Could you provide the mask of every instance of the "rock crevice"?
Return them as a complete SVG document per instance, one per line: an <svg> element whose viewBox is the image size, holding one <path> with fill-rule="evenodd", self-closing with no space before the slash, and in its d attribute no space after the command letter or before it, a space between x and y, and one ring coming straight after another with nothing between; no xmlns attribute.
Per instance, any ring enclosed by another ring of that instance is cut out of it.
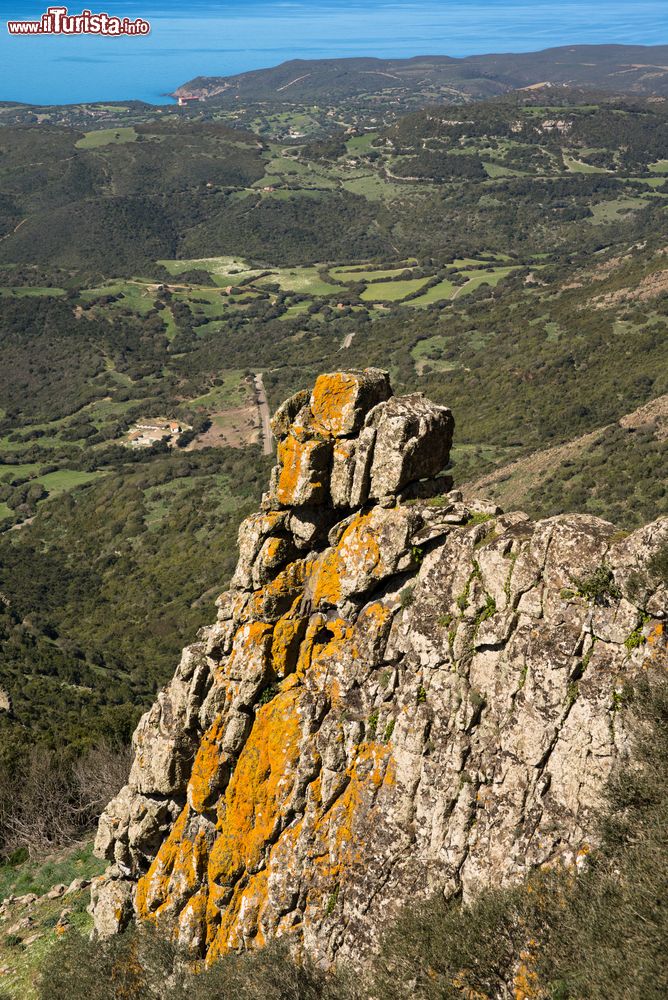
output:
<svg viewBox="0 0 668 1000"><path fill-rule="evenodd" d="M595 808L609 771L628 743L620 694L625 682L664 653L665 590L649 579L640 600L631 579L668 536L668 518L619 539L614 526L591 516L566 515L536 523L481 499L464 503L445 475L453 433L451 412L418 395L394 397L386 373L371 370L325 375L282 405L272 421L279 457L260 510L240 526L238 564L229 590L218 599L218 619L185 650L174 677L142 719L134 736L135 759L128 783L101 817L95 850L111 862L107 873L93 885L93 910L98 934L113 934L135 917L157 923L208 962L230 949L253 948L280 934L326 963L343 954L358 961L373 948L382 925L407 900L437 892L470 896L484 886L513 880L542 864L571 864L589 849Z"/></svg>

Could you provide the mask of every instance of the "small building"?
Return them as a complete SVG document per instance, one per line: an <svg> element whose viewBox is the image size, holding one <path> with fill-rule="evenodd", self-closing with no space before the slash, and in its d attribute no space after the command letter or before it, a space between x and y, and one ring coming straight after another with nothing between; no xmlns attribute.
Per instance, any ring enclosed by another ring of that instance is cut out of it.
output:
<svg viewBox="0 0 668 1000"><path fill-rule="evenodd" d="M185 107L192 103L200 101L200 97L193 95L179 95L177 99L178 101L178 106Z"/></svg>

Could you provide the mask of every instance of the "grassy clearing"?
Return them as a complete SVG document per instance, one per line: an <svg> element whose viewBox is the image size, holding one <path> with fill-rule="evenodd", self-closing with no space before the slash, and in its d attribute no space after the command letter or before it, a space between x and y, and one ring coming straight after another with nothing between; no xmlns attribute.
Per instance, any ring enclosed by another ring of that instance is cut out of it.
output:
<svg viewBox="0 0 668 1000"><path fill-rule="evenodd" d="M635 184L641 184L649 187L653 189L660 187L666 183L667 178L662 175L649 177L630 177L618 178L622 183Z"/></svg>
<svg viewBox="0 0 668 1000"><path fill-rule="evenodd" d="M602 202L592 206L592 217L589 221L594 225L598 225L616 222L625 215L645 207L647 203L641 198L622 198L613 200Z"/></svg>
<svg viewBox="0 0 668 1000"><path fill-rule="evenodd" d="M299 267L290 269L278 269L265 279L258 281L258 286L268 283L277 283L284 290L304 294L309 294L317 296L326 296L340 292L340 288L323 280L317 267Z"/></svg>
<svg viewBox="0 0 668 1000"><path fill-rule="evenodd" d="M190 270L203 270L214 276L220 276L238 281L246 280L263 274L265 269L252 268L244 259L231 256L209 258L176 260L158 260L157 263L163 266L171 274L176 276ZM224 284L230 284L227 280Z"/></svg>
<svg viewBox="0 0 668 1000"><path fill-rule="evenodd" d="M76 143L76 147L82 149L93 149L115 144L123 144L137 140L137 133L133 127L119 127L108 129L96 130L88 132Z"/></svg>
<svg viewBox="0 0 668 1000"><path fill-rule="evenodd" d="M146 284L136 281L115 281L90 289L81 290L81 300L85 302L105 296L121 296L117 302L110 303L110 308L122 308L129 309L141 315L148 313L153 307L155 303L155 291Z"/></svg>
<svg viewBox="0 0 668 1000"><path fill-rule="evenodd" d="M40 463L24 463L15 465L0 465L0 480L7 478L18 479L32 476L40 470Z"/></svg>
<svg viewBox="0 0 668 1000"><path fill-rule="evenodd" d="M340 186L351 193L362 196L371 201L391 201L405 196L406 192L405 187L395 182L385 179L377 174L366 175L343 179Z"/></svg>
<svg viewBox="0 0 668 1000"><path fill-rule="evenodd" d="M187 303L195 315L202 315L211 320L219 319L230 305L230 299L222 290L212 289L199 289L194 292L176 292L173 298Z"/></svg>
<svg viewBox="0 0 668 1000"><path fill-rule="evenodd" d="M649 164L648 168L651 172L655 173L664 174L668 174L668 159L663 159L655 162L651 164Z"/></svg>
<svg viewBox="0 0 668 1000"><path fill-rule="evenodd" d="M89 472L67 469L63 469L41 476L35 477L35 481L41 483L48 492L50 497L66 492L93 481L104 474L100 472Z"/></svg>
<svg viewBox="0 0 668 1000"><path fill-rule="evenodd" d="M330 268L330 274L340 281L347 282L368 282L397 277L407 270L412 270L409 266L403 266L385 269L361 269L340 267Z"/></svg>
<svg viewBox="0 0 668 1000"><path fill-rule="evenodd" d="M424 294L417 298L410 301L407 305L420 308L427 306L435 302L450 299L456 290L457 287L450 280L445 279L438 284L427 290Z"/></svg>
<svg viewBox="0 0 668 1000"><path fill-rule="evenodd" d="M465 295L470 294L482 285L486 284L495 287L499 282L517 269L517 267L507 266L495 268L491 271L462 271L461 274L468 280L466 286L462 286L461 295Z"/></svg>
<svg viewBox="0 0 668 1000"><path fill-rule="evenodd" d="M414 361L417 374L422 376L427 371L435 371L440 372L456 370L457 366L450 361L440 357L449 346L446 337L436 335L418 342L412 349L411 354Z"/></svg>
<svg viewBox="0 0 668 1000"><path fill-rule="evenodd" d="M353 155L367 152L372 149L373 143L378 136L378 132L369 132L359 136L355 136L349 139L346 143L348 151Z"/></svg>
<svg viewBox="0 0 668 1000"><path fill-rule="evenodd" d="M369 285L359 298L365 301L399 301L403 299L408 295L421 289L427 282L428 278L419 278L388 282L380 282Z"/></svg>
<svg viewBox="0 0 668 1000"><path fill-rule="evenodd" d="M62 288L41 286L18 286L16 287L0 287L0 295L24 298L29 297L52 296L60 297L66 295L66 290Z"/></svg>
<svg viewBox="0 0 668 1000"><path fill-rule="evenodd" d="M307 301L303 301L301 302L295 303L289 306L284 314L279 318L284 319L290 319L296 316L304 314L311 304Z"/></svg>
<svg viewBox="0 0 668 1000"><path fill-rule="evenodd" d="M10 895L20 895L31 893L42 895L56 884L69 884L76 878L90 878L102 872L106 866L105 862L99 860L93 856L93 842L78 845L57 855L44 859L27 860L17 865L0 865L0 900Z"/></svg>
<svg viewBox="0 0 668 1000"><path fill-rule="evenodd" d="M495 162L483 161L483 166L488 177L492 179L515 176L525 176L525 172L507 167Z"/></svg>
<svg viewBox="0 0 668 1000"><path fill-rule="evenodd" d="M604 168L592 165L563 152L563 158L564 164L567 170L573 173L592 174L611 173Z"/></svg>
<svg viewBox="0 0 668 1000"><path fill-rule="evenodd" d="M220 376L221 384L213 387L208 393L188 401L188 405L192 407L201 407L210 411L234 407L242 405L248 396L249 389L244 377L245 373L240 370L228 370Z"/></svg>

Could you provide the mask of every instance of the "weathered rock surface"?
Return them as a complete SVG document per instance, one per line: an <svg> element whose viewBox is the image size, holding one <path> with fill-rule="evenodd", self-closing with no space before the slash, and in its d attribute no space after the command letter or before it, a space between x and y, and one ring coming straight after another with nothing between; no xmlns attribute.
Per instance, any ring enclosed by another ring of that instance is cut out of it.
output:
<svg viewBox="0 0 668 1000"><path fill-rule="evenodd" d="M277 934L326 962L343 953L358 962L372 946L383 923L402 903L439 891L469 896L485 885L505 883L544 863L572 863L588 846L602 786L627 740L621 692L626 680L664 654L666 595L650 577L637 578L668 532L667 518L620 540L613 525L590 516L567 515L535 523L482 501L465 505L438 474L447 463L453 428L451 413L419 396L393 398L386 374L370 370L321 376L312 391L288 399L273 420L279 459L260 512L241 525L239 562L230 589L218 600L219 619L185 650L174 678L141 721L134 738L135 760L128 783L100 820L97 850L113 864L93 888L93 910L99 934L113 934L135 915L176 932L195 954L212 959L229 949L258 947Z"/></svg>

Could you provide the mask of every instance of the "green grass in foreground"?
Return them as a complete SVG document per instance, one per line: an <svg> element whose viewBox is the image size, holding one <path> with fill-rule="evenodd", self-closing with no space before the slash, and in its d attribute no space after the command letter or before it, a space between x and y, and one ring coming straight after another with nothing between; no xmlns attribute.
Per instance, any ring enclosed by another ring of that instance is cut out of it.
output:
<svg viewBox="0 0 668 1000"><path fill-rule="evenodd" d="M70 909L68 934L75 930L87 935L93 923L86 910L90 900L89 889L84 890L54 900L40 899L30 907L14 907L10 912L10 921L15 922L30 915L31 925L18 933L15 937L0 933L0 967L6 971L0 980L0 989L13 1000L33 1000L37 995L35 987L38 974L49 951L61 938L54 928L63 910ZM42 897L56 884L69 886L76 878L89 880L104 871L105 863L93 857L91 842L77 845L45 859L27 860L20 864L0 866L0 901L11 895L18 896L30 893Z"/></svg>

